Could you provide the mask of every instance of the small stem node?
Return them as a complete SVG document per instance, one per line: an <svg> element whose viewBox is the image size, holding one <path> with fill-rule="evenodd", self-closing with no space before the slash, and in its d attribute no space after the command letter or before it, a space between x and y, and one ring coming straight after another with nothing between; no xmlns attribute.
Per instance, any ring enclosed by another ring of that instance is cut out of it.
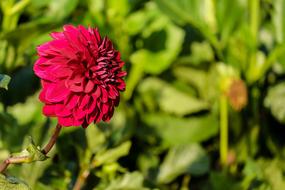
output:
<svg viewBox="0 0 285 190"><path fill-rule="evenodd" d="M0 173L4 173L4 172L8 167L11 164L16 164L23 163L27 162L27 158L29 157L19 156L10 156L10 157L3 161L1 165L0 166ZM57 139L61 130L62 126L58 124L57 124L56 128L53 134L48 143L42 151L44 155L48 154L56 142Z"/></svg>

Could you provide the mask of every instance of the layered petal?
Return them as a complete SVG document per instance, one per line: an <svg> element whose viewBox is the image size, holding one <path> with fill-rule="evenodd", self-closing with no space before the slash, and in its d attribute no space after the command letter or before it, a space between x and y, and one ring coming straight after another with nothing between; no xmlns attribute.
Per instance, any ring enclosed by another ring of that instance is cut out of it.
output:
<svg viewBox="0 0 285 190"><path fill-rule="evenodd" d="M60 125L65 126L78 126L87 127L91 122L109 121L114 113L114 108L118 105L120 97L120 91L125 90L125 83L123 78L127 73L122 70L124 63L120 57L120 53L114 49L112 42L106 37L101 37L97 28L86 28L82 26L77 27L70 25L65 25L62 32L51 32L52 40L41 45L37 49L39 57L34 66L34 72L40 79L43 87L39 97L40 101L44 102L43 112L46 116L53 117L57 117Z"/></svg>

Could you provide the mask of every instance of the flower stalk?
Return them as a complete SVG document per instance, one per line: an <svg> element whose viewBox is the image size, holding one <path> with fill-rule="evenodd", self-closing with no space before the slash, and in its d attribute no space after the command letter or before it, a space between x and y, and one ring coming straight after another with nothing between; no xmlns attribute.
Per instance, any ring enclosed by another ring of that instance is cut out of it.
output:
<svg viewBox="0 0 285 190"><path fill-rule="evenodd" d="M58 124L57 123L56 128L53 134L48 143L42 151L45 155L48 154L56 142L57 139L61 130L62 126Z"/></svg>

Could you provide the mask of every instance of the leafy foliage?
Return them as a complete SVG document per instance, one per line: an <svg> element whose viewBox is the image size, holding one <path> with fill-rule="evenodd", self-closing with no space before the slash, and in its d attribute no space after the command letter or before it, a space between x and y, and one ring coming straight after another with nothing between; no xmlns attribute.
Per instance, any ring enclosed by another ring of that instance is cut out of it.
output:
<svg viewBox="0 0 285 190"><path fill-rule="evenodd" d="M285 4L282 0L153 0L21 0L0 0L0 7L0 141L0 160L4 160L13 152L19 152L26 148L21 154L29 157L29 162L46 159L44 162L34 162L27 164L10 166L7 173L20 179L0 175L0 189L28 188L39 190L61 190L72 189L82 179L81 189L118 190L177 189L217 190L230 189L245 190L249 189L262 190L267 189L278 190L285 189L284 167L285 151L284 147L285 95L284 77L285 73ZM127 77L127 89L121 96L121 102L110 123L102 123L91 125L86 129L72 127L63 129L55 148L48 154L48 158L42 156L36 144L41 146L47 142L56 124L54 119L44 117L41 112L42 106L38 99L40 85L32 70L36 55L35 47L50 39L49 32L58 30L67 23L96 26L113 41L126 63ZM221 166L219 161L221 114L221 98L227 98L226 106L229 129L229 147L226 166ZM238 97L240 93L230 92L231 82L239 80L246 85L247 97ZM235 110L229 103L228 99L238 102L241 98L249 100L242 110ZM35 144L30 143L30 135L34 138Z"/></svg>
<svg viewBox="0 0 285 190"><path fill-rule="evenodd" d="M8 90L8 85L11 79L11 78L7 75L0 74L0 87L5 89Z"/></svg>

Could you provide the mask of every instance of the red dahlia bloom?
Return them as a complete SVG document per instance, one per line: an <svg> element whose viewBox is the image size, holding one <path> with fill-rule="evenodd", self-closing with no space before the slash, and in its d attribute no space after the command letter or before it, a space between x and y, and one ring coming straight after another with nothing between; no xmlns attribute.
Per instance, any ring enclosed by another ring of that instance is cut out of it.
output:
<svg viewBox="0 0 285 190"><path fill-rule="evenodd" d="M127 72L121 70L124 64L120 57L120 53L114 49L111 41L107 37L101 38L97 28L86 28L82 26L75 27L70 25L65 25L62 32L55 32L51 33L52 40L39 46L37 49L39 57L34 66L34 71L37 76L41 78L42 90L39 97L41 101L45 104L43 108L43 113L47 116L53 116L58 118L58 123L63 126L80 126L87 127L91 122L108 121L112 116L114 111L114 107L118 106L120 97L119 92L125 90L125 83L123 79Z"/></svg>

